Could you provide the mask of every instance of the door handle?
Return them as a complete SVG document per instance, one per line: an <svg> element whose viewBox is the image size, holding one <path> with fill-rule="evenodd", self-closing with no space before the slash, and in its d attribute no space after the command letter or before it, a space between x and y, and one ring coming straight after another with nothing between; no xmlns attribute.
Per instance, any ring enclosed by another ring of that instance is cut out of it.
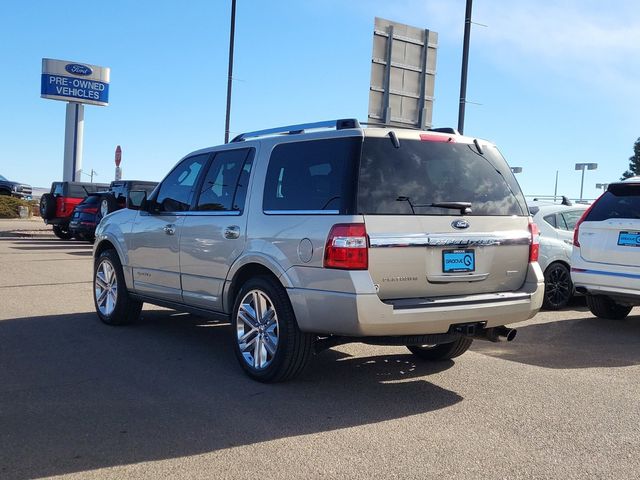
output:
<svg viewBox="0 0 640 480"><path fill-rule="evenodd" d="M231 225L233 226L227 226L224 231L224 237L227 239L235 239L239 238L240 234L240 227L236 225Z"/></svg>
<svg viewBox="0 0 640 480"><path fill-rule="evenodd" d="M175 225L173 224L169 224L165 226L164 225L163 231L168 235L174 235L175 233Z"/></svg>

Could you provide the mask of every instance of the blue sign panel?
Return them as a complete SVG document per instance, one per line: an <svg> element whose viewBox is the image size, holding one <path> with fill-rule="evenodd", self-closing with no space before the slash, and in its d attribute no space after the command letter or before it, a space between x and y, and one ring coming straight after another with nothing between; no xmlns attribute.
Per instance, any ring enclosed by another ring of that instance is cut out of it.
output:
<svg viewBox="0 0 640 480"><path fill-rule="evenodd" d="M640 232L628 232L624 231L619 233L618 241L617 244L621 246L627 246L640 247Z"/></svg>
<svg viewBox="0 0 640 480"><path fill-rule="evenodd" d="M94 80L79 78L69 77L61 75L47 74L42 74L41 79L41 95L61 97L64 99L71 101L75 100L89 103L104 104L108 104L108 98L109 84Z"/></svg>
<svg viewBox="0 0 640 480"><path fill-rule="evenodd" d="M474 250L443 250L443 272L447 273L456 272L471 272L475 270L475 254Z"/></svg>

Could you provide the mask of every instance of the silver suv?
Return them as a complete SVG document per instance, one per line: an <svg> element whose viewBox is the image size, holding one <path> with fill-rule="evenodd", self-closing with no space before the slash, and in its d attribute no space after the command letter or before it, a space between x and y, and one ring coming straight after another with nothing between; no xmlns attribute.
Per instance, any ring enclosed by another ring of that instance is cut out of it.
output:
<svg viewBox="0 0 640 480"><path fill-rule="evenodd" d="M183 158L148 197L144 192L130 192L129 208L110 214L98 226L94 251L94 297L98 316L107 324L126 324L138 318L143 301L232 322L234 348L240 364L249 376L263 382L283 381L299 374L313 354L333 346L353 341L384 345L406 345L413 354L427 360L449 359L464 353L475 339L512 339L516 332L503 326L533 317L543 301L544 279L537 262L538 237L520 189L509 167L493 144L457 134L456 130L420 131L391 128L361 128L357 120L348 119L244 133L228 144L196 151Z"/></svg>

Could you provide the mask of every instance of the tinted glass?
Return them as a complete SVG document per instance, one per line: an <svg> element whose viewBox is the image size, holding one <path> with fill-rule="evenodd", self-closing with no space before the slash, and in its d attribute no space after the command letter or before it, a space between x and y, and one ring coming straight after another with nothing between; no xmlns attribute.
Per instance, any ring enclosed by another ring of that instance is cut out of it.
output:
<svg viewBox="0 0 640 480"><path fill-rule="evenodd" d="M64 185L61 183L54 183L52 189L52 194L57 195L64 195Z"/></svg>
<svg viewBox="0 0 640 480"><path fill-rule="evenodd" d="M472 215L528 215L525 201L520 189L510 169L495 147L485 146L481 155L472 144L435 142L412 140L400 140L400 148L395 148L389 138L365 138L363 147L358 186L357 212L364 214L383 214L456 215L460 210L431 206L435 203L452 202L471 202Z"/></svg>
<svg viewBox="0 0 640 480"><path fill-rule="evenodd" d="M155 206L157 211L164 212L177 212L189 210L198 175L204 166L210 154L203 154L187 158L177 165L162 182L155 200Z"/></svg>
<svg viewBox="0 0 640 480"><path fill-rule="evenodd" d="M575 229L575 226L577 222L581 217L585 210L575 210L573 211L562 212L562 216L566 224L566 228L571 231Z"/></svg>
<svg viewBox="0 0 640 480"><path fill-rule="evenodd" d="M636 219L640 218L640 185L628 185L622 185L610 186L608 191L602 195L593 207L585 220L588 221L600 221L612 218L625 218Z"/></svg>
<svg viewBox="0 0 640 480"><path fill-rule="evenodd" d="M543 217L544 221L548 223L550 225L555 228L557 228L556 216L555 214L551 214Z"/></svg>
<svg viewBox="0 0 640 480"><path fill-rule="evenodd" d="M86 205L97 205L100 201L102 197L97 195L91 195L87 197L81 202L81 204Z"/></svg>
<svg viewBox="0 0 640 480"><path fill-rule="evenodd" d="M281 144L275 147L271 155L265 182L263 208L267 212L275 213L282 211L320 211L344 213L353 203L352 197L353 193L353 179L362 139L352 138L343 138L316 140Z"/></svg>
<svg viewBox="0 0 640 480"><path fill-rule="evenodd" d="M247 191L247 186L252 163L253 149L243 149L220 152L217 153L212 161L201 187L196 209L203 211L239 211L243 209Z"/></svg>

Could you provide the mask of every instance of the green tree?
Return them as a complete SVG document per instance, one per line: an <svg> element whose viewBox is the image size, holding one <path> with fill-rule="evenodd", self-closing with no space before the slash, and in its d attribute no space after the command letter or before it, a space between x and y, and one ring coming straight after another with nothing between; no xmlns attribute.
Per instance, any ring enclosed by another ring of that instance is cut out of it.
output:
<svg viewBox="0 0 640 480"><path fill-rule="evenodd" d="M631 177L636 176L640 176L640 138L638 138L634 144L634 154L629 159L629 170L625 171L622 176L621 180Z"/></svg>

